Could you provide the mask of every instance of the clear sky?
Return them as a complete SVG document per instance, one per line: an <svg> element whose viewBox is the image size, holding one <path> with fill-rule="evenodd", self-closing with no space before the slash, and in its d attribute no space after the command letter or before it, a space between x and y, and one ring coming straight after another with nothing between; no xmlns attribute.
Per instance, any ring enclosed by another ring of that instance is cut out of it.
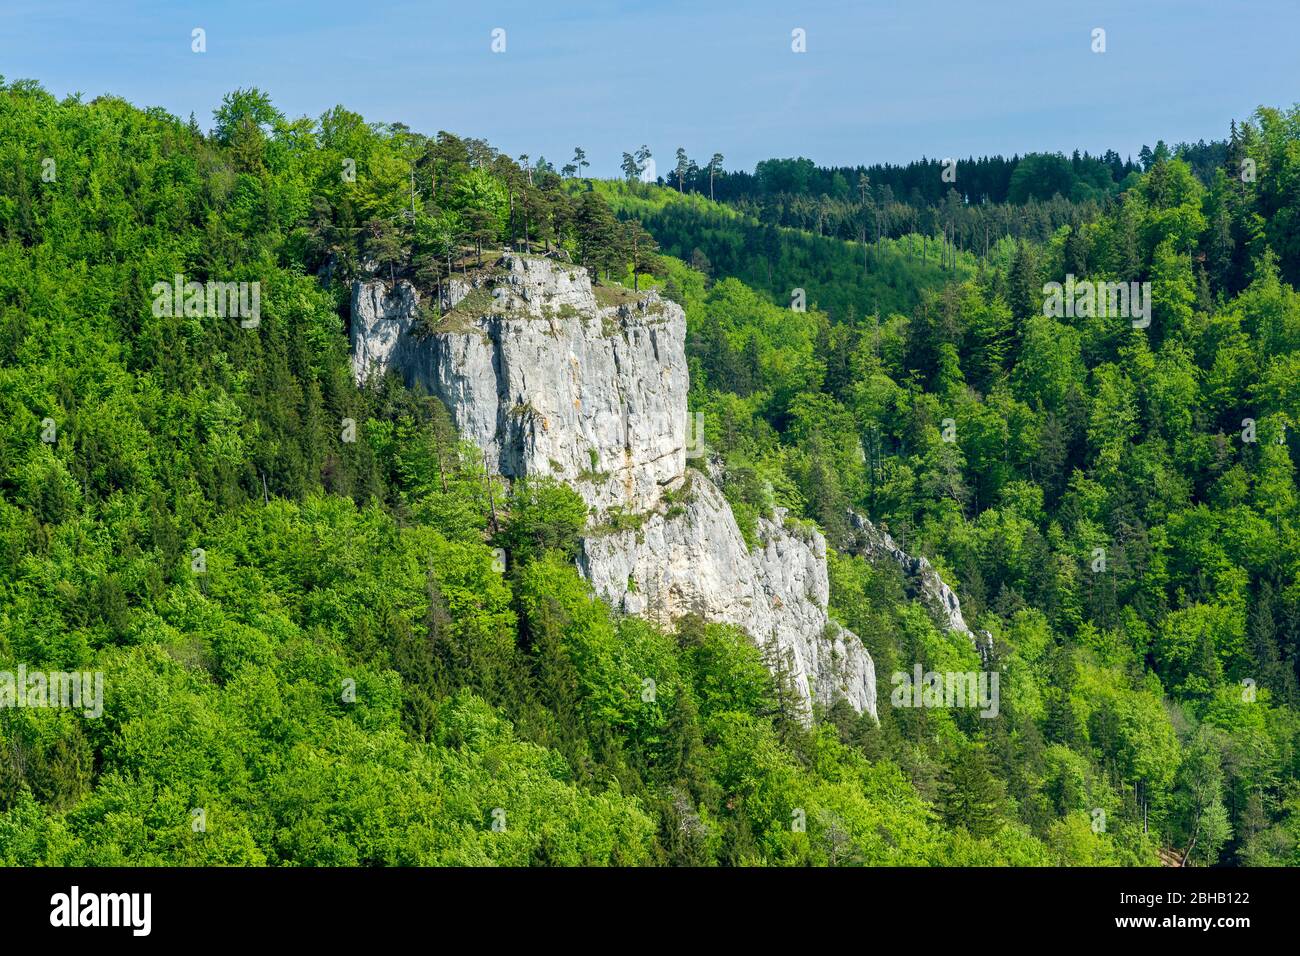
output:
<svg viewBox="0 0 1300 956"><path fill-rule="evenodd" d="M148 0L0 0L0 73L8 79L35 78L56 95L114 93L142 106L156 105L210 127L212 110L229 89L258 85L286 114L315 116L339 102L372 120L401 121L419 131L479 136L511 154L543 155L559 167L582 145L592 162L591 175L616 175L621 154L647 142L664 172L679 144L700 162L721 151L729 168L751 169L758 159L802 155L827 165L1047 150L1116 149L1133 156L1144 143L1223 138L1231 118L1245 118L1257 105L1290 106L1300 99L1300 0L859 0L806 4L768 0L661 0L657 2L386 2L382 0ZM207 53L191 53L191 30L206 30ZM791 30L806 30L807 53L791 52ZM1092 30L1106 30L1106 53L1092 52ZM493 29L505 30L505 53L491 52Z"/></svg>

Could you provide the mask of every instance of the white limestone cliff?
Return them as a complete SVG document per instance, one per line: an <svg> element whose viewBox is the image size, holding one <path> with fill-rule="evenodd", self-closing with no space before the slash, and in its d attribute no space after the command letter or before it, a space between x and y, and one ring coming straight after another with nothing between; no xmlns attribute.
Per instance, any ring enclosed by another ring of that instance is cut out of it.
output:
<svg viewBox="0 0 1300 956"><path fill-rule="evenodd" d="M425 386L445 403L461 435L486 451L488 467L506 477L549 476L572 484L599 513L615 507L638 512L654 505L664 484L681 476L685 468L687 371L684 351L685 319L680 307L651 293L619 305L599 307L585 270L541 257L506 255L496 271L452 284L446 316L434 334L422 338L411 335L418 316L418 295L410 285L400 282L389 292L381 281L354 284L351 333L357 381L393 369L410 384Z"/></svg>
<svg viewBox="0 0 1300 956"><path fill-rule="evenodd" d="M744 628L762 647L782 653L792 680L804 699L828 706L842 696L859 712L877 713L874 665L857 636L828 619L829 586L824 536L812 529L787 529L782 512L757 524L758 547L749 551L722 492L705 476L694 470L673 493L672 504L652 512L639 528L585 537L578 565L599 594L620 610L666 623L691 613Z"/></svg>
<svg viewBox="0 0 1300 956"><path fill-rule="evenodd" d="M391 290L380 281L354 283L351 320L354 372L359 383L391 370L442 399L461 435L485 450L488 466L506 477L547 476L572 484L593 510L578 565L597 593L617 609L668 623L688 613L741 626L762 646L779 654L806 703L830 704L841 695L858 711L875 715L875 666L857 636L829 620L825 539L815 529L788 529L782 513L758 523L759 546L750 553L722 492L703 473L686 469L688 375L684 349L685 317L679 306L654 294L609 294L614 301L601 305L584 269L549 258L507 253L495 268L449 283L438 315L422 317L417 290L401 281ZM637 526L632 530L606 531L614 511Z"/></svg>

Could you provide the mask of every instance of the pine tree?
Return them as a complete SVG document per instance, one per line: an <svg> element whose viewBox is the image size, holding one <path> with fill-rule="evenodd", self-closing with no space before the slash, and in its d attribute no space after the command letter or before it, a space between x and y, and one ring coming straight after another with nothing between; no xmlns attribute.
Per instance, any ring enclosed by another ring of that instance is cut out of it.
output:
<svg viewBox="0 0 1300 956"><path fill-rule="evenodd" d="M779 740L788 746L802 744L807 735L808 714L806 705L797 687L791 652L781 648L775 636L768 639L764 647L764 661L773 676L773 703L770 715Z"/></svg>
<svg viewBox="0 0 1300 956"><path fill-rule="evenodd" d="M636 219L629 219L624 224L624 238L623 247L629 252L634 282L634 290L639 291L639 275L650 272L659 248L655 240Z"/></svg>
<svg viewBox="0 0 1300 956"><path fill-rule="evenodd" d="M399 227L385 221L373 219L366 223L364 234L364 254L375 262L377 267L381 269L387 268L390 282L395 281L395 273L398 266L404 264L411 249Z"/></svg>
<svg viewBox="0 0 1300 956"><path fill-rule="evenodd" d="M1281 664L1278 646L1278 634L1273 612L1274 591L1268 581L1262 581L1248 618L1248 641L1251 653L1259 670L1259 683L1276 693L1282 690Z"/></svg>
<svg viewBox="0 0 1300 956"><path fill-rule="evenodd" d="M683 147L679 147L676 151L676 163L674 171L677 177L679 194L683 191L684 180L692 165Z"/></svg>
<svg viewBox="0 0 1300 956"><path fill-rule="evenodd" d="M437 708L434 699L437 683L437 672L428 633L418 634L398 609L386 605L380 608L380 625L385 635L383 639L391 649L394 669L403 677L403 725L413 739L426 741L436 722Z"/></svg>
<svg viewBox="0 0 1300 956"><path fill-rule="evenodd" d="M1024 320L1041 311L1042 293L1036 257L1032 247L1022 241L1017 246L1012 260L1009 278L1009 304L1015 317Z"/></svg>
<svg viewBox="0 0 1300 956"><path fill-rule="evenodd" d="M961 746L940 783L941 812L945 823L952 828L961 827L978 839L992 836L1000 827L1000 815L1006 802L1005 785L993 775L988 757L981 743L966 743Z"/></svg>
<svg viewBox="0 0 1300 956"><path fill-rule="evenodd" d="M808 476L809 506L811 514L823 529L829 543L836 548L842 547L849 538L849 528L846 516L849 502L842 491L835 471L826 464L819 439L815 439L810 450L812 461Z"/></svg>
<svg viewBox="0 0 1300 956"><path fill-rule="evenodd" d="M714 153L706 167L709 173L710 195L710 201L714 201L714 184L716 176L721 172L724 159L722 153Z"/></svg>
<svg viewBox="0 0 1300 956"><path fill-rule="evenodd" d="M1063 251L1064 265L1066 272L1080 278L1088 275L1088 244L1081 227L1076 223L1072 223L1065 241Z"/></svg>
<svg viewBox="0 0 1300 956"><path fill-rule="evenodd" d="M620 227L608 205L598 193L589 192L582 195L576 215L575 225L577 234L580 260L596 278L603 268L607 273L610 267L618 258L622 243Z"/></svg>
<svg viewBox="0 0 1300 956"><path fill-rule="evenodd" d="M1073 653L1067 648L1058 648L1054 654L1051 665L1051 682L1045 693L1047 714L1045 729L1048 741L1072 747L1081 743L1080 722L1073 698L1076 675Z"/></svg>

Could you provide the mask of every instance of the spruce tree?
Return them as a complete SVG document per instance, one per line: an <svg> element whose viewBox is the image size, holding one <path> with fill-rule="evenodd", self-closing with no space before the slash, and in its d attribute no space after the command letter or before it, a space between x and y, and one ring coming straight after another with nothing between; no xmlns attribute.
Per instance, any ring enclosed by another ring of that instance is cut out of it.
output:
<svg viewBox="0 0 1300 956"><path fill-rule="evenodd" d="M991 837L1001 827L999 818L1006 801L1004 784L993 775L988 757L981 743L969 743L961 745L940 783L940 794L943 819L948 826L963 828L976 838Z"/></svg>

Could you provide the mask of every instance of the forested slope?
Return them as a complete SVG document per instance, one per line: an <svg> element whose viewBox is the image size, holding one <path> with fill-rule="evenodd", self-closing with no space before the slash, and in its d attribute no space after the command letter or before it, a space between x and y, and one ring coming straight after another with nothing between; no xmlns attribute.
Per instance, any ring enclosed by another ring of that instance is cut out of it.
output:
<svg viewBox="0 0 1300 956"><path fill-rule="evenodd" d="M1204 187L1183 161L1161 155L1096 221L1060 229L1047 244L1021 243L941 289L923 289L911 314L803 313L769 304L729 277L691 291L695 403L708 417L708 434L727 458L736 510L784 505L819 521L832 545L852 549L847 507L883 522L912 552L929 555L958 589L967 618L992 632L1004 682L1004 718L959 727L986 748L1023 819L1042 829L1053 815L1087 807L1150 828L1194 862L1295 862L1297 660L1300 655L1300 592L1296 591L1295 370L1300 301L1295 289L1299 113L1264 110L1234 130L1223 165ZM882 674L922 659L931 670L945 671L944 650L862 616L858 560L843 556L832 584L846 622L864 636ZM947 712L882 707L882 736L915 782L943 777ZM1146 317L1076 313L1045 316L1046 282L1148 282L1152 308Z"/></svg>
<svg viewBox="0 0 1300 956"><path fill-rule="evenodd" d="M1155 863L1163 846L1199 862L1296 863L1296 499L1291 447L1275 440L1297 412L1292 373L1300 321L1293 274L1296 114L1261 113L1250 149L1261 170L1254 185L1226 176L1206 190L1175 160L1155 165L1108 216L982 267L964 253L954 274L915 273L887 258L871 280L902 290L874 321L858 299L835 313L790 311L739 281L655 255L646 234L619 221L601 195L447 133L430 138L334 109L318 120L287 120L256 90L229 95L210 130L111 98L57 101L28 81L0 89L0 669L103 671L103 716L25 706L0 708L0 859L11 864L1053 864ZM505 245L565 248L618 295L617 281L658 284L686 306L694 400L742 525L780 505L824 528L832 545L832 612L867 641L879 671L996 667L1003 677L1000 714L892 707L882 678L879 724L836 706L808 727L791 715L751 636L689 616L667 631L594 602L572 563L585 509L566 487L489 477L436 402L393 379L359 390L351 379L346 322L350 279L404 277L431 291ZM848 554L847 507L884 522L910 549L932 555L996 644L988 665L906 597L898 569ZM1040 284L1065 273L1151 280L1154 321L1143 333L1112 321L1042 318ZM179 273L187 280L261 283L261 321L157 314L152 288ZM1257 420L1260 442L1239 441L1244 416ZM1096 547L1107 548L1106 573L1089 570Z"/></svg>

